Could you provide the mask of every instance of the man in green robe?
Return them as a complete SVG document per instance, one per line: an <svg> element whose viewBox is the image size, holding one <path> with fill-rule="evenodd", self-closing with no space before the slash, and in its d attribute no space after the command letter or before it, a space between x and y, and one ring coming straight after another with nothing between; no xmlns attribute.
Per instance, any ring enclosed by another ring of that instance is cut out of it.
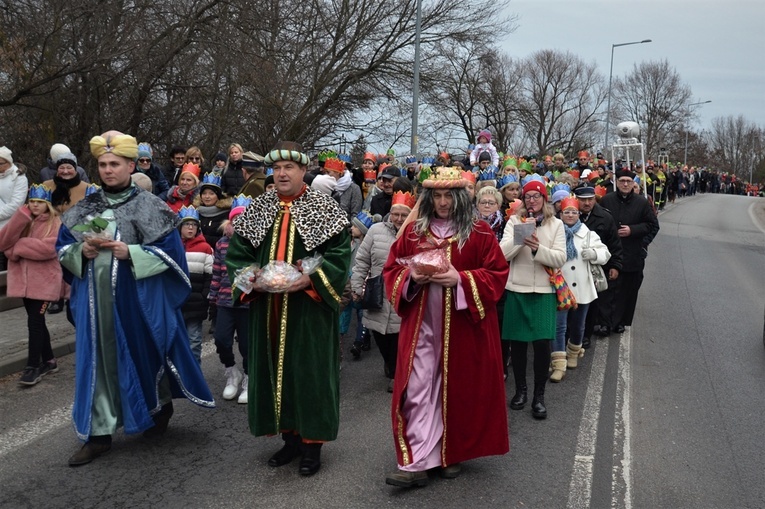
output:
<svg viewBox="0 0 765 509"><path fill-rule="evenodd" d="M261 269L274 260L301 267L301 260L319 253L324 259L318 270L310 274L303 274L284 291L268 292L253 290L244 296L239 288L234 288L234 302L250 302L250 338L248 408L250 430L256 436L281 434L285 445L267 461L271 467L283 466L302 454L299 471L303 475L312 475L320 469L320 452L322 443L336 439L339 423L339 316L340 300L347 278L350 261L350 247L347 216L335 200L306 186L303 181L309 160L298 143L280 142L265 158L266 165L273 166L275 189L258 196L234 222L235 235L231 239L226 259L229 275L256 262ZM258 271L252 280L262 284L267 281L266 275Z"/></svg>

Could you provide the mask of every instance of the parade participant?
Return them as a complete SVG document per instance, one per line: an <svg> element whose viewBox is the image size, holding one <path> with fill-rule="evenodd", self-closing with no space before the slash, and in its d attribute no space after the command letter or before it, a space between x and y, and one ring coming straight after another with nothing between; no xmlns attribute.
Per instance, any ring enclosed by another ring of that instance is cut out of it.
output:
<svg viewBox="0 0 765 509"><path fill-rule="evenodd" d="M207 243L213 248L222 234L220 228L223 222L227 220L230 212L232 202L232 198L224 198L221 186L221 178L213 172L205 174L199 187L199 195L194 199L193 204L199 214L201 226L201 230Z"/></svg>
<svg viewBox="0 0 765 509"><path fill-rule="evenodd" d="M136 138L114 131L90 139L91 154L96 158L103 187L79 202L64 214L56 248L67 279L72 284L71 305L76 326L76 369L73 420L77 437L87 442L68 460L71 466L84 465L110 450L113 435L120 426L129 434L142 432L149 437L163 435L173 413L172 398L184 397L201 406L214 407L214 401L191 350L180 310L190 290L185 257L179 234L175 228L176 216L159 198L134 186L131 179L138 151Z"/></svg>
<svg viewBox="0 0 765 509"><path fill-rule="evenodd" d="M55 162L56 172L52 180L45 181L43 185L47 188L52 190L52 195L51 202L53 206L60 215L85 197L86 191L89 185L87 182L81 180L77 171L77 157L70 153L61 153Z"/></svg>
<svg viewBox="0 0 765 509"><path fill-rule="evenodd" d="M403 227L404 231L393 245L383 271L386 293L401 321L391 414L398 469L386 477L386 484L404 487L422 486L428 483L427 469L441 466L442 477L454 478L461 472L460 462L483 456L505 454L509 449L506 408L496 304L502 294L503 282L507 279L508 265L489 226L475 219L473 207L464 188L468 183L457 168L438 168L422 182L424 188L419 200L416 220ZM440 263L405 264L403 259L422 254L441 255Z"/></svg>
<svg viewBox="0 0 765 509"><path fill-rule="evenodd" d="M168 189L170 187L161 168L153 162L153 150L148 143L143 142L139 143L137 165L134 174L139 173L146 175L151 180L151 192L163 199L166 199Z"/></svg>
<svg viewBox="0 0 765 509"><path fill-rule="evenodd" d="M562 200L560 217L563 222L566 241L566 261L561 269L564 277L575 297L577 304L577 308L557 311L557 324L556 337L553 343L551 358L552 373L549 381L559 382L563 379L566 369L573 369L577 367L579 357L584 355L582 344L589 304L598 298L589 264L602 265L609 260L610 254L598 235L587 228L580 220L579 204L576 198L568 197ZM566 337L570 338L567 345Z"/></svg>
<svg viewBox="0 0 765 509"><path fill-rule="evenodd" d="M643 273L649 245L659 231L659 222L647 199L634 192L633 187L635 174L627 169L623 169L616 174L617 182L617 192L609 194L602 198L601 205L610 212L618 227L617 232L622 244L622 266L617 279L617 291L614 298L614 306L611 321L615 332L620 333L624 332L626 326L631 326L639 292L643 279Z"/></svg>
<svg viewBox="0 0 765 509"><path fill-rule="evenodd" d="M234 222L235 235L230 242L226 261L230 275L257 262L261 268L276 260L294 264L317 253L323 255L323 262L315 273L302 275L281 293L266 293L255 289L242 300L250 303L249 399L248 408L250 431L256 436L281 434L285 445L267 461L272 468L285 465L302 454L298 473L310 476L319 470L322 443L336 439L339 425L339 318L340 298L348 277L350 251L347 215L332 198L307 187L303 180L310 160L298 143L282 141L266 156L265 163L273 167L276 190L259 195ZM241 301L241 289L235 288L234 301ZM256 284L262 271L253 278Z"/></svg>
<svg viewBox="0 0 765 509"><path fill-rule="evenodd" d="M553 206L548 203L547 191L542 177L532 176L524 183L522 196L523 204L516 214L509 218L500 246L506 258L510 263L510 275L506 283L507 297L504 310L502 339L511 341L511 355L516 391L510 402L510 409L522 410L528 401L526 380L527 350L528 343L532 344L534 351L534 397L532 403L532 417L545 420L547 411L544 401L545 388L551 359L550 343L555 338L557 301L555 292L545 267L556 269L562 266L566 258L566 249L563 223L554 216ZM515 243L515 226L528 221L534 222L536 226L534 233L524 237L522 243Z"/></svg>
<svg viewBox="0 0 765 509"><path fill-rule="evenodd" d="M400 175L400 172L396 167L388 166L381 172L380 176L382 187L382 193L377 193L370 202L370 214L374 215L378 214L383 217L389 213L391 207L394 181L398 179Z"/></svg>
<svg viewBox="0 0 765 509"><path fill-rule="evenodd" d="M342 209L346 212L349 222L361 212L362 202L362 196L361 189L353 182L351 173L346 167L345 163L337 158L328 158L325 162L324 167L325 173L335 179L336 183L331 195L339 204Z"/></svg>
<svg viewBox="0 0 765 509"><path fill-rule="evenodd" d="M197 186L199 185L200 167L194 163L186 163L183 167L180 175L178 179L178 184L169 189L166 201L172 211L178 213L182 207L191 205L197 194Z"/></svg>
<svg viewBox="0 0 765 509"><path fill-rule="evenodd" d="M7 296L22 298L28 319L28 352L27 363L19 380L19 384L29 386L37 384L46 373L56 373L59 369L51 347L51 339L45 320L45 313L49 301L56 301L66 296L68 287L63 284L61 267L56 256L55 244L61 222L56 211L51 204L51 190L45 186L33 185L30 190L28 204L18 208L7 225L0 230L0 248L8 259Z"/></svg>
<svg viewBox="0 0 765 509"><path fill-rule="evenodd" d="M502 200L502 194L495 188L490 186L488 187L483 187L477 192L476 205L477 215L479 219L484 221L489 225L498 241L501 240L505 225L504 216L500 208Z"/></svg>

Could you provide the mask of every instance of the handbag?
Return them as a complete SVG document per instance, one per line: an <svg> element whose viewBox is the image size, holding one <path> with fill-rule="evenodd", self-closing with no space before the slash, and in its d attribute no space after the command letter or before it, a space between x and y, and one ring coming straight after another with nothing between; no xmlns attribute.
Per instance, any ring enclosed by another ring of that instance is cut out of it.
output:
<svg viewBox="0 0 765 509"><path fill-rule="evenodd" d="M551 284L555 290L557 301L557 310L561 311L576 308L578 305L574 296L565 280L561 270L545 266L544 268L550 277Z"/></svg>
<svg viewBox="0 0 765 509"><path fill-rule="evenodd" d="M606 277L605 273L601 265L593 264L588 260L587 262L591 273L595 288L598 293L602 292L608 289L608 281ZM587 244L586 248L589 248L590 244L590 237L591 231L588 231L587 240Z"/></svg>
<svg viewBox="0 0 765 509"><path fill-rule="evenodd" d="M383 283L382 274L377 276L368 278L366 280L364 290L361 301L361 309L378 310L383 308Z"/></svg>

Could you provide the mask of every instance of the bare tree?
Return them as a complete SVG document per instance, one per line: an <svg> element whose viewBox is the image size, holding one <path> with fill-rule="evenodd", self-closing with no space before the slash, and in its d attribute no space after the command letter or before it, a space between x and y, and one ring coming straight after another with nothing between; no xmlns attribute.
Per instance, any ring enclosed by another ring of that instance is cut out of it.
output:
<svg viewBox="0 0 765 509"><path fill-rule="evenodd" d="M690 87L683 83L677 71L669 65L668 60L657 62L643 62L634 66L632 72L623 78L615 78L613 86L613 101L611 117L620 121L632 120L641 124L641 141L646 144L647 153L651 154L658 153L659 148L665 147L672 142L674 132L688 125L690 111L687 106L691 101L692 93Z"/></svg>
<svg viewBox="0 0 765 509"><path fill-rule="evenodd" d="M752 122L745 119L743 115L738 116L718 117L712 120L712 127L709 137L711 148L721 170L731 172L740 178L748 181L752 176L754 171L762 162L765 157L765 134L762 129Z"/></svg>

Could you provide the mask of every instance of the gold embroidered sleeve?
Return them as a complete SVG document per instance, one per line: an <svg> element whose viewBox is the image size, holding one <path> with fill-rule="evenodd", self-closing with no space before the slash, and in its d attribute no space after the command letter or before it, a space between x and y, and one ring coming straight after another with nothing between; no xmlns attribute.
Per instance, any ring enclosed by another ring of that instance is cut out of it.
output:
<svg viewBox="0 0 765 509"><path fill-rule="evenodd" d="M472 295L479 313L480 319L485 319L485 309L480 298L479 292L473 275L470 271L465 271L465 274L470 284Z"/></svg>
<svg viewBox="0 0 765 509"><path fill-rule="evenodd" d="M322 283L325 287L334 300L339 304L342 300L330 283L326 275L320 267L316 272L318 275Z"/></svg>

